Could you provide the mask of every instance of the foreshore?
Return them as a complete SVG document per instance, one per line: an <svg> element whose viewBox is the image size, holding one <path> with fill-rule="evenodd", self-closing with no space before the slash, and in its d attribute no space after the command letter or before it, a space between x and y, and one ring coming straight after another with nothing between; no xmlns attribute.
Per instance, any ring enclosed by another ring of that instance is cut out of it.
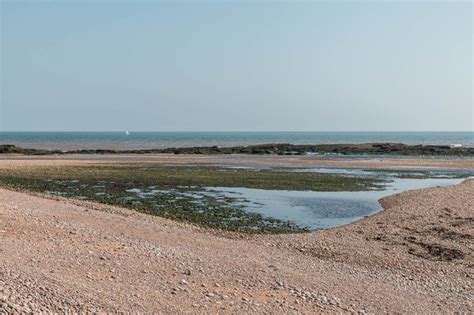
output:
<svg viewBox="0 0 474 315"><path fill-rule="evenodd" d="M228 155L205 155L185 154L181 155L171 154L123 154L111 155L85 154L30 156L11 154L0 155L0 168L6 169L19 167L23 168L28 167L106 165L122 165L129 164L152 165L187 165L191 164L202 165L228 165L253 167L316 168L320 167L341 168L361 168L407 170L474 170L474 158L420 157L363 156L359 157L311 156L289 156L255 155L236 154Z"/></svg>
<svg viewBox="0 0 474 315"><path fill-rule="evenodd" d="M474 180L469 179L456 186L410 191L384 198L381 202L385 211L343 227L312 233L285 235L247 235L202 228L106 205L37 194L0 189L0 313L49 312L243 313L440 313L472 313L474 300L472 281L473 266ZM4 156L0 158L0 168L76 165L136 163L163 164L224 164L249 166L377 168L384 169L473 169L473 159L427 159L405 158L325 159L302 156L244 156L238 155L216 156L167 155L137 156L132 155L104 156L71 155L67 157L34 157Z"/></svg>

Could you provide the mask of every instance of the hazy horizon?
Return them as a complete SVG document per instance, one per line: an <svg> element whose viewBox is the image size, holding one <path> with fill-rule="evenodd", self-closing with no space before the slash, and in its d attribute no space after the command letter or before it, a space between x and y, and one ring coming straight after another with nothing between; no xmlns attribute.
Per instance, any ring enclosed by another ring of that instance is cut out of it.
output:
<svg viewBox="0 0 474 315"><path fill-rule="evenodd" d="M350 130L306 130L302 131L296 130L262 130L258 131L250 130L177 130L128 130L122 129L124 130L0 130L0 133L73 133L122 133L126 132L135 133L474 133L474 130L455 130L445 131L441 130L437 131L429 130L421 130L417 131L403 130L396 131L390 130L360 130L356 131Z"/></svg>
<svg viewBox="0 0 474 315"><path fill-rule="evenodd" d="M82 131L231 132L472 132L474 128L472 63L473 43L473 6L471 2L286 2L116 2L40 2L1 1L0 87L0 131Z"/></svg>

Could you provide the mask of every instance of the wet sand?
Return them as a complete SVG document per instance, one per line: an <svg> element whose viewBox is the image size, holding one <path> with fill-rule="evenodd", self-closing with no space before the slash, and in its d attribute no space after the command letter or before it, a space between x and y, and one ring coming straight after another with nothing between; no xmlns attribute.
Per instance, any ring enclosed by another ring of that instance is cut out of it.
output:
<svg viewBox="0 0 474 315"><path fill-rule="evenodd" d="M364 156L355 157L333 156L286 156L264 155L179 155L172 154L134 155L100 155L96 154L92 155L82 154L81 155L51 156L0 155L0 168L72 165L111 164L117 165L124 164L202 164L214 165L218 164L263 167L323 167L346 168L361 168L411 170L474 170L474 158L430 158L398 157Z"/></svg>
<svg viewBox="0 0 474 315"><path fill-rule="evenodd" d="M210 230L105 205L0 189L0 313L87 311L114 312L209 313L316 313L320 312L403 313L472 313L474 300L472 282L474 252L474 180L467 180L459 185L410 191L384 198L381 202L385 211L343 227L307 234L263 236L249 236ZM376 159L342 161L292 157L200 157L190 156L114 157L102 156L91 159L74 157L70 159L32 158L1 158L0 167L16 167L89 164L94 163L143 163L145 159L151 163L216 163L215 159L226 164L256 165L291 166L359 167L364 166L402 169L413 168L473 169L472 160Z"/></svg>

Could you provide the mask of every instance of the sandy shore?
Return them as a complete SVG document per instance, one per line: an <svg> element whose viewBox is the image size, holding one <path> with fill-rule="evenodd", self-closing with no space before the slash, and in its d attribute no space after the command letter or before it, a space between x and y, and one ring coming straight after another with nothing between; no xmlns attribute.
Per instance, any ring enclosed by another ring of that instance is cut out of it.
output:
<svg viewBox="0 0 474 315"><path fill-rule="evenodd" d="M0 189L0 313L49 311L58 312L73 311L191 313L296 313L333 312L474 313L473 278L474 180L467 180L458 186L410 191L383 199L382 204L386 210L364 220L339 228L308 234L267 236L243 236L213 231L104 205L29 194ZM0 167L11 167L87 163L108 163L109 157L100 157L95 160L22 158L0 160ZM472 168L472 160L453 160L451 165L436 160L406 159L405 167L427 167ZM397 166L401 159L387 159L381 162L374 159L370 162L356 160L344 163L345 167L367 163ZM179 157L174 163L214 162L213 157ZM314 164L314 158L297 162L292 158L283 158L272 162L293 165ZM168 156L136 158L150 159L152 163L170 163ZM267 162L266 157L251 157L263 166ZM337 167L337 160L326 160L329 166ZM243 158L231 156L230 160Z"/></svg>
<svg viewBox="0 0 474 315"><path fill-rule="evenodd" d="M380 157L369 156L353 158L329 156L285 156L263 155L183 155L165 154L143 155L127 155L123 154L111 155L92 155L82 154L80 155L51 156L0 155L0 168L4 168L48 166L87 165L105 165L110 164L114 165L127 164L166 164L233 165L263 167L321 167L344 168L362 168L408 170L474 170L474 158L448 158Z"/></svg>

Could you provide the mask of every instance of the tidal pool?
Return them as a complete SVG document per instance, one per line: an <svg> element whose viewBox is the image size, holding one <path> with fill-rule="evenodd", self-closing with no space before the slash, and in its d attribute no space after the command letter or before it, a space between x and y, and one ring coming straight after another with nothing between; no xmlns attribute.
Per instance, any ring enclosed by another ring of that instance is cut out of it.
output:
<svg viewBox="0 0 474 315"><path fill-rule="evenodd" d="M373 180L378 185L368 186L362 191L327 191L275 190L235 187L211 187L205 180L205 184L184 185L188 182L170 185L167 177L156 179L152 178L145 180L133 176L108 180L98 180L83 178L35 180L23 179L23 186L60 196L83 199L126 207L139 211L178 220L187 221L211 227L236 231L271 233L289 233L320 230L345 225L383 210L378 199L407 190L458 184L468 177L473 176L471 171L407 171L325 168L304 168L284 169L278 168L267 170L264 177L257 177L257 181L268 179L268 173L275 172L329 173L338 175L338 179L344 179L335 185L321 186L325 190L338 190L345 187L345 176ZM281 187L286 188L293 187L293 177L286 176ZM317 176L308 176L305 187L312 187L313 182L321 179ZM246 173L249 180L256 181L253 172L250 176ZM150 170L151 174L156 174L162 169ZM252 168L256 174L261 174L258 168Z"/></svg>
<svg viewBox="0 0 474 315"><path fill-rule="evenodd" d="M237 198L236 205L240 206L247 211L259 213L267 217L271 217L285 221L289 221L299 226L313 231L345 225L383 210L378 200L386 196L409 190L441 186L447 186L461 183L466 178L443 178L409 179L394 178L392 182L388 183L384 190L374 191L348 192L327 192L271 190L240 188L217 187L207 188L209 192L213 192L224 196Z"/></svg>

